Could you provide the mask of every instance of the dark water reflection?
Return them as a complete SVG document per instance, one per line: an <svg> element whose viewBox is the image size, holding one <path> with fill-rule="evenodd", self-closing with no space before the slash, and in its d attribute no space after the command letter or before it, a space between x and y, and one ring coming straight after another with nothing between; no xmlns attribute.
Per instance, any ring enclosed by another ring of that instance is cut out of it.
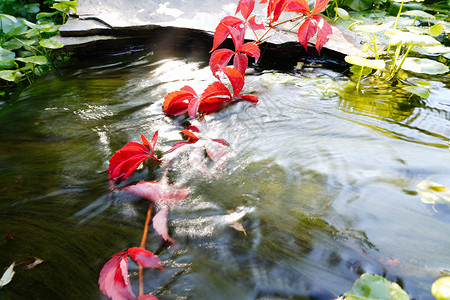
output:
<svg viewBox="0 0 450 300"><path fill-rule="evenodd" d="M414 299L433 299L428 289L435 278L450 270L449 205L444 203L424 204L415 189L425 178L450 187L450 88L447 76L440 81L430 80L430 98L426 100L412 98L400 90L369 89L362 97L350 92L339 97L333 90L345 81L341 75L330 70L303 68L287 81L275 83L273 73L248 75L246 89L261 98L260 104L239 103L207 118L199 127L209 136L223 138L230 143L233 155L219 179L194 174L180 164L175 180L190 187L192 194L170 214L170 230L178 245L168 250L152 232L147 247L160 255L167 270L149 270L145 273L146 289L163 299L333 299L349 289L362 272L377 273L400 283ZM162 100L166 93L188 84L199 91L212 81L207 64L187 59L157 59L150 53L121 58L103 58L102 63L92 62L42 78L26 90L18 101L0 110L0 212L0 267L6 267L14 261L19 264L12 282L0 291L0 299L103 299L97 287L98 272L112 254L139 244L147 203L123 193L108 194L107 161L114 152L129 141L138 141L141 132L148 136L160 129L159 149L166 150L179 138L182 120L166 118L161 112ZM36 256L45 262L30 271L24 269ZM241 221L247 236L229 226ZM148 179L143 170L131 180ZM136 282L136 266L131 266L132 281ZM14 240L4 239L9 232Z"/></svg>

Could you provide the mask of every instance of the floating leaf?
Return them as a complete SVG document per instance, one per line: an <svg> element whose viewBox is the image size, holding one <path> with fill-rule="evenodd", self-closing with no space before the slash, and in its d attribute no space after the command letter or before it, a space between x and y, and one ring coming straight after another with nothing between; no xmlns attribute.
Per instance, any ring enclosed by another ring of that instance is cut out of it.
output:
<svg viewBox="0 0 450 300"><path fill-rule="evenodd" d="M426 99L429 97L429 93L428 89L425 88L420 86L406 86L402 88L402 89L407 91L420 97L424 99Z"/></svg>
<svg viewBox="0 0 450 300"><path fill-rule="evenodd" d="M382 24L376 25L357 25L352 27L352 30L355 31L360 31L368 33L373 33L385 30L391 27L394 23L394 21L393 21Z"/></svg>
<svg viewBox="0 0 450 300"><path fill-rule="evenodd" d="M53 39L44 39L40 41L39 42L39 43L42 47L52 49L56 49L61 48L65 45L61 42Z"/></svg>
<svg viewBox="0 0 450 300"><path fill-rule="evenodd" d="M420 195L422 203L431 204L441 204L445 203L450 204L450 189L447 187L438 183L428 180L422 180L416 187L416 192Z"/></svg>
<svg viewBox="0 0 450 300"><path fill-rule="evenodd" d="M433 46L440 45L440 42L433 38L433 37L426 35L417 34L409 32L396 31L396 32L391 35L392 34L388 34L391 36L390 39L390 44L394 46L399 45L425 46Z"/></svg>
<svg viewBox="0 0 450 300"><path fill-rule="evenodd" d="M352 290L345 293L345 299L350 300L374 300L378 299L383 300L409 300L408 294L396 283L390 281L381 276L365 273L364 272L359 279L355 281L352 287Z"/></svg>
<svg viewBox="0 0 450 300"><path fill-rule="evenodd" d="M403 69L411 72L424 74L435 75L448 73L450 69L446 65L436 61L430 59L424 58L407 57L401 67ZM401 62L397 61L397 62L398 65Z"/></svg>
<svg viewBox="0 0 450 300"><path fill-rule="evenodd" d="M357 65L353 65L350 67L350 71L354 74L359 75L361 73L361 69L362 67ZM373 69L368 67L364 67L364 69L362 71L362 75L370 75L373 70Z"/></svg>
<svg viewBox="0 0 450 300"><path fill-rule="evenodd" d="M446 276L438 279L432 284L431 289L431 293L435 296L437 300L449 300L450 298L450 276Z"/></svg>
<svg viewBox="0 0 450 300"><path fill-rule="evenodd" d="M231 227L238 231L239 231L243 232L246 237L247 235L245 229L240 221L236 221L236 222L229 226Z"/></svg>
<svg viewBox="0 0 450 300"><path fill-rule="evenodd" d="M32 269L44 262L45 261L40 259L36 257L35 256L35 260L31 263L26 266L25 265L25 269Z"/></svg>
<svg viewBox="0 0 450 300"><path fill-rule="evenodd" d="M374 69L382 70L385 68L385 64L384 60L374 60L356 56L346 56L345 59L346 62L351 64L356 65L363 67L368 67Z"/></svg>
<svg viewBox="0 0 450 300"><path fill-rule="evenodd" d="M11 281L14 274L15 273L13 269L15 265L15 262L13 262L10 266L4 273L2 277L0 279L0 287L2 287L6 285Z"/></svg>
<svg viewBox="0 0 450 300"><path fill-rule="evenodd" d="M31 57L20 58L16 58L16 60L26 63L30 63L39 65L43 65L47 63L48 61L46 57L44 56L29 56Z"/></svg>
<svg viewBox="0 0 450 300"><path fill-rule="evenodd" d="M403 12L400 14L405 15L412 16L425 19L437 19L432 15L423 11L417 10L408 10L410 11Z"/></svg>

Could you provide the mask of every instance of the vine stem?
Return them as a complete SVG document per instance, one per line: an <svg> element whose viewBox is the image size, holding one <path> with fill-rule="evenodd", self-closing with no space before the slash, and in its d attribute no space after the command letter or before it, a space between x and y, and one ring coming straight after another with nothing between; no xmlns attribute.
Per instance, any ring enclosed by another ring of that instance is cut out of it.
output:
<svg viewBox="0 0 450 300"><path fill-rule="evenodd" d="M140 245L140 249L141 248L145 249L145 246L147 239L148 230L152 212L153 204L154 203L150 203L145 222L144 229ZM139 296L143 296L144 294L144 287L143 272L143 268L141 264L137 264L139 265Z"/></svg>

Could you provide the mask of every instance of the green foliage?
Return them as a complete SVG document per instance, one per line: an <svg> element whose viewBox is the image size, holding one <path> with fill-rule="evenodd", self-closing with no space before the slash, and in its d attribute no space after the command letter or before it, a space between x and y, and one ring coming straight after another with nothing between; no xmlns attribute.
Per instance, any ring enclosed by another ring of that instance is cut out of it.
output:
<svg viewBox="0 0 450 300"><path fill-rule="evenodd" d="M351 290L345 293L345 299L350 300L374 300L378 299L383 300L409 300L408 294L396 283L390 281L381 276L365 273L357 280L354 283Z"/></svg>
<svg viewBox="0 0 450 300"><path fill-rule="evenodd" d="M74 1L46 1L42 8L39 3L27 3L31 1L4 0L0 0L0 86L8 86L8 83L17 83L26 79L30 82L37 76L39 76L54 68L56 62L65 59L64 55L55 56L51 51L63 47L63 44L51 38L59 32L60 23L65 22L68 14L74 6L79 5ZM51 12L45 11L41 13L41 9L49 9L54 6L55 11Z"/></svg>

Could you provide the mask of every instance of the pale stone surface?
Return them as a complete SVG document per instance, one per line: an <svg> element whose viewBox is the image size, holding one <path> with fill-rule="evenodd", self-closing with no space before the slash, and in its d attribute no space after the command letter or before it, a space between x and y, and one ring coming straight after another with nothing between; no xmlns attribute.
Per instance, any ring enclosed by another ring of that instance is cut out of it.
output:
<svg viewBox="0 0 450 300"><path fill-rule="evenodd" d="M71 37L102 35L129 36L144 35L154 28L158 27L169 28L184 28L204 31L212 35L217 25L222 18L228 15L235 15L238 0L134 0L117 0L113 1L99 0L79 0L78 19L72 19L60 29L61 35L60 40L66 44L76 45L78 39L74 39ZM330 49L345 55L355 55L364 56L361 50L361 46L356 35L347 29L330 22L334 30L329 41L324 48ZM296 31L299 27L293 27L294 23L288 22L282 27L272 31L267 37L266 42L278 45L291 42L297 42L297 36ZM260 22L264 20L266 5L257 4L253 13L257 16L256 21ZM253 40L254 34L249 30L246 38ZM292 18L295 14L285 14L286 19Z"/></svg>

